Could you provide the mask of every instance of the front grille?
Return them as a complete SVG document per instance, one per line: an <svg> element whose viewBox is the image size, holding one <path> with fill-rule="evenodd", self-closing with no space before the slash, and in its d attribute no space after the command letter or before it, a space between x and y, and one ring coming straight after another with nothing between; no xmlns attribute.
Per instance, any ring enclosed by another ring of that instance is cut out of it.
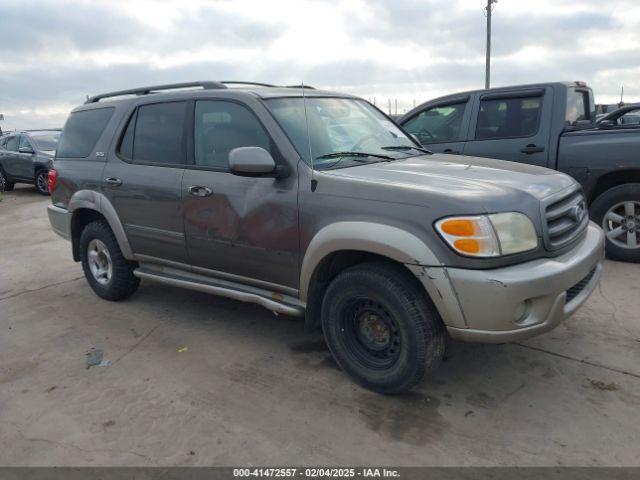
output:
<svg viewBox="0 0 640 480"><path fill-rule="evenodd" d="M566 292L566 298L565 303L569 303L571 301L583 290L593 277L596 271L596 267L594 267L583 279L573 286L569 288Z"/></svg>
<svg viewBox="0 0 640 480"><path fill-rule="evenodd" d="M582 233L586 228L589 221L588 213L585 200L581 190L577 189L568 194L562 195L559 198L554 196L544 209L545 229L545 245L548 250L556 250L570 243Z"/></svg>

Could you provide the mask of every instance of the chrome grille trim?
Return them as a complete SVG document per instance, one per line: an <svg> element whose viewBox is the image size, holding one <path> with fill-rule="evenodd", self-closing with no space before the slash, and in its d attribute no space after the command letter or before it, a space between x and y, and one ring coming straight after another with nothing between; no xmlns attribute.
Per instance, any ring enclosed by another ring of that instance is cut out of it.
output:
<svg viewBox="0 0 640 480"><path fill-rule="evenodd" d="M585 198L580 187L577 185L568 190L563 191L549 197L542 202L543 228L543 236L545 248L550 251L559 249L569 244L584 233L589 222L589 217ZM582 212L582 218L575 217Z"/></svg>

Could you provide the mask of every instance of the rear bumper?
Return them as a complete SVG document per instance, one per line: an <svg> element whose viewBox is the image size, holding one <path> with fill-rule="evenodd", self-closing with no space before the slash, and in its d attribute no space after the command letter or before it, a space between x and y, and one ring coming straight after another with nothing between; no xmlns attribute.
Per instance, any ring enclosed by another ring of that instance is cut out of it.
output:
<svg viewBox="0 0 640 480"><path fill-rule="evenodd" d="M450 296L447 303L448 310L439 309L450 335L459 340L499 343L522 340L553 329L577 310L586 300L596 287L602 274L602 261L604 257L604 234L600 228L591 223L583 240L572 250L556 258L537 260L503 268L488 270L469 270L453 268L445 269L450 289L437 289L443 297L433 302L437 305ZM457 305L461 312L452 315L452 305ZM430 277L424 276L420 278L425 283Z"/></svg>
<svg viewBox="0 0 640 480"><path fill-rule="evenodd" d="M49 220L53 230L59 235L67 240L71 240L71 220L72 214L67 210L61 207L54 205L48 205L47 210Z"/></svg>

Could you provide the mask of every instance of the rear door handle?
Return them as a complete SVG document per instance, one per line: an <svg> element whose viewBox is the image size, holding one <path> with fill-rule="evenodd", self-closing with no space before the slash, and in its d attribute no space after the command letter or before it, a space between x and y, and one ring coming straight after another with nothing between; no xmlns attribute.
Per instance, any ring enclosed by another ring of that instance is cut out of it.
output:
<svg viewBox="0 0 640 480"><path fill-rule="evenodd" d="M448 148L444 150L443 149L443 153L454 154L459 154L460 152L456 150L453 150L449 148Z"/></svg>
<svg viewBox="0 0 640 480"><path fill-rule="evenodd" d="M534 144L528 144L528 145L520 150L522 152L520 153L529 154L544 152L544 147L539 147Z"/></svg>
<svg viewBox="0 0 640 480"><path fill-rule="evenodd" d="M191 186L187 188L190 195L200 197L206 197L212 195L213 192L212 189L204 186Z"/></svg>
<svg viewBox="0 0 640 480"><path fill-rule="evenodd" d="M106 183L112 186L118 186L122 185L122 180L118 178L113 177L109 177L105 179L105 181Z"/></svg>

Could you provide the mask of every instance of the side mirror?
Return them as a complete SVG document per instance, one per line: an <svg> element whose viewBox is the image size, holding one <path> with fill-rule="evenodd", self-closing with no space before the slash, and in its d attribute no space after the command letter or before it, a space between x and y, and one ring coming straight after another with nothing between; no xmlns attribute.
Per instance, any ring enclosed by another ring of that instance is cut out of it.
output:
<svg viewBox="0 0 640 480"><path fill-rule="evenodd" d="M29 147L20 147L18 151L19 153L28 154L32 154L35 152Z"/></svg>
<svg viewBox="0 0 640 480"><path fill-rule="evenodd" d="M597 127L600 128L608 128L616 126L615 122L612 120L606 119L608 120L601 120L601 121L597 123Z"/></svg>
<svg viewBox="0 0 640 480"><path fill-rule="evenodd" d="M287 175L286 167L277 166L271 154L261 147L238 147L230 151L229 156L229 166L232 174L240 176L256 177L261 176L268 176L277 178L281 178Z"/></svg>

